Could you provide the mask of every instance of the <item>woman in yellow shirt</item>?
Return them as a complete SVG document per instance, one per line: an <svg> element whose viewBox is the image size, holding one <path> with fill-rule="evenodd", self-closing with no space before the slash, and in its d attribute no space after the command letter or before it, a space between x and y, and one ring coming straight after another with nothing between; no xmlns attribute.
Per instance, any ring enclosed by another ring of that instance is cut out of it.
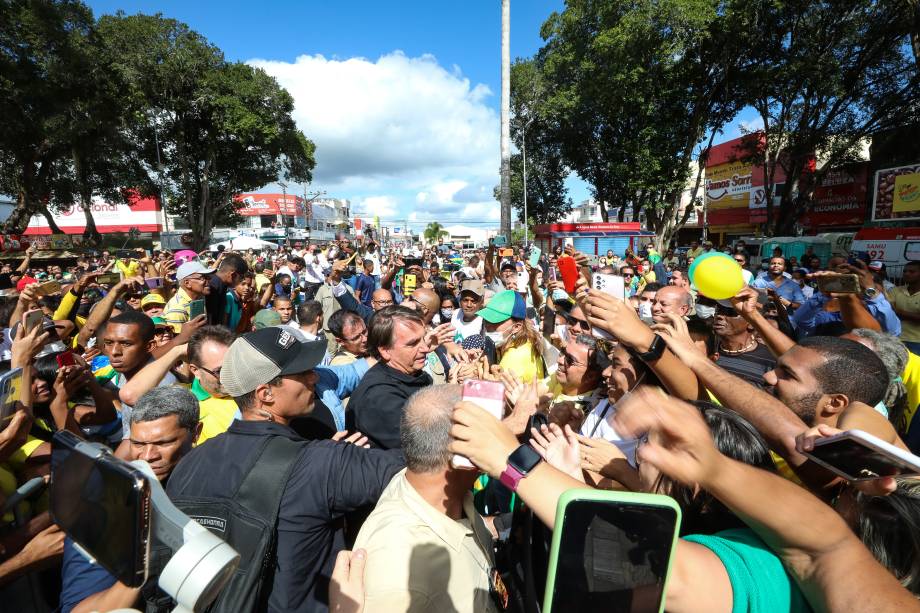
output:
<svg viewBox="0 0 920 613"><path fill-rule="evenodd" d="M541 351L541 336L526 318L526 304L521 294L512 290L506 290L496 294L477 315L483 317L483 328L485 335L493 341L497 350L498 362L502 369L512 372L523 382L527 383L545 377L545 367Z"/></svg>

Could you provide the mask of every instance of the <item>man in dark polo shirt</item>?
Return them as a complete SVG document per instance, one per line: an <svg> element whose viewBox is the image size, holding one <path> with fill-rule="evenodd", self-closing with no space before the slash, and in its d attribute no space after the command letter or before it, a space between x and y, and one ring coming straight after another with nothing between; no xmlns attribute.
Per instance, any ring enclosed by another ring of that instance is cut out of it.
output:
<svg viewBox="0 0 920 613"><path fill-rule="evenodd" d="M407 399L417 390L432 385L432 377L423 371L430 350L426 337L428 329L422 316L417 312L403 306L391 306L378 311L370 321L367 345L371 355L380 361L366 373L358 387L352 394L346 413L346 423L349 430L357 430L365 434L374 446L386 449L400 449L400 422Z"/></svg>
<svg viewBox="0 0 920 613"><path fill-rule="evenodd" d="M291 421L312 412L318 375L314 371L326 353L326 341L302 342L284 327L269 327L242 336L232 344L225 357L220 376L221 386L238 403L243 419L235 421L226 432L213 438L187 455L174 470L166 491L171 498L185 497L225 499L235 493L268 437L282 437L296 441L303 441L289 426ZM278 513L275 560L267 566L273 571L265 612L307 612L328 610L328 582L337 553L345 545L337 522L344 514L377 501L389 481L403 466L402 456L394 453L367 449L343 442L323 441L303 442L282 496Z"/></svg>

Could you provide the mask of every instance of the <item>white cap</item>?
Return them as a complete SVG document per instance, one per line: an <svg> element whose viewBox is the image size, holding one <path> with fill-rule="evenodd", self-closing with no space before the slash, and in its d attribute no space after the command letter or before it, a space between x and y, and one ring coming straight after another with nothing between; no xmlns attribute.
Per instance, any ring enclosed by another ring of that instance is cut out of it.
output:
<svg viewBox="0 0 920 613"><path fill-rule="evenodd" d="M211 274L215 272L215 269L209 269L207 268L197 260L193 260L183 263L178 269L176 275L177 281L180 281L189 276L195 274Z"/></svg>

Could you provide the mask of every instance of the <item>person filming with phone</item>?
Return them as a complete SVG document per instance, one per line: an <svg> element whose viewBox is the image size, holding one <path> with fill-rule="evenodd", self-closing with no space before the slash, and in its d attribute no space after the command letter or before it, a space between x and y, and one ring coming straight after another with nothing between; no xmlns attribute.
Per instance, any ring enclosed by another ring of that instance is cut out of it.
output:
<svg viewBox="0 0 920 613"><path fill-rule="evenodd" d="M189 391L175 387L158 387L141 396L128 419L127 461L144 460L148 463L159 481L165 485L177 464L191 449L201 430L198 401ZM142 589L129 587L119 581L100 565L91 563L75 547L69 536L65 541L62 574L61 613L84 613L134 607L139 601ZM148 584L155 586L157 577L150 577Z"/></svg>

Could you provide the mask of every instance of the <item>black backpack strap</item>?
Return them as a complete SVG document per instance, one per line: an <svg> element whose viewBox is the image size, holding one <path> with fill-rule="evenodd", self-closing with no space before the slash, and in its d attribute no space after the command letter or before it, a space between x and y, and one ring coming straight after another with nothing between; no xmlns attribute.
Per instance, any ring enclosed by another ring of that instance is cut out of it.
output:
<svg viewBox="0 0 920 613"><path fill-rule="evenodd" d="M280 436L273 436L267 438L252 467L238 489L235 497L238 504L264 518L269 519L273 525L276 521L283 493L293 467L296 463L305 444L305 441L296 441Z"/></svg>

